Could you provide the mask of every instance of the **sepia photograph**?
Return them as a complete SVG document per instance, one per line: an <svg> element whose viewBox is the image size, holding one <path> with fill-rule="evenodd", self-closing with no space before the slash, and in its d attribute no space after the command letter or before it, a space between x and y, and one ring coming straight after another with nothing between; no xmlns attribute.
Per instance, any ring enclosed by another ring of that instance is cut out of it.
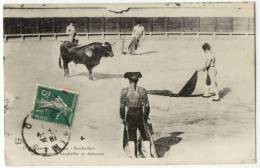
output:
<svg viewBox="0 0 260 168"><path fill-rule="evenodd" d="M179 2L157 3L73 3L3 4L3 57L4 79L4 142L5 164L9 166L66 166L105 165L186 165L209 164L256 164L256 85L255 2L231 2Z"/></svg>

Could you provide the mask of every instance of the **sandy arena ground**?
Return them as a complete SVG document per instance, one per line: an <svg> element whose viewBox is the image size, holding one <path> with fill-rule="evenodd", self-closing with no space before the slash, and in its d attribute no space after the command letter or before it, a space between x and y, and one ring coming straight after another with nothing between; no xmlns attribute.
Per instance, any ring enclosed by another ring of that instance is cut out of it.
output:
<svg viewBox="0 0 260 168"><path fill-rule="evenodd" d="M161 158L158 162L177 164L208 163L255 163L255 73L254 40L253 36L242 36L232 37L228 36L216 37L203 36L201 37L179 37L166 39L160 37L146 38L138 52L142 55L129 56L121 54L122 41L114 39L105 41L117 42L114 47L114 58L102 58L101 63L94 70L94 81L89 81L87 72L84 65L70 66L71 76L67 78L63 76L63 71L58 67L59 47L59 41L45 39L40 41L36 39L12 40L4 43L5 69L5 90L7 97L11 97L12 101L5 113L5 131L6 157L7 163L20 163L14 155L18 156L27 164L39 163L48 165L52 163L67 164L78 164L95 163L109 159L115 163L128 159L122 150L122 127L119 117L119 103L120 89L128 85L128 81L121 77L127 71L142 71L143 77L138 84L147 89L166 89L178 92L195 70L201 67L205 58L200 46L206 41L210 43L217 59L218 78L221 102L213 102L209 99L199 97L173 98L161 96L149 95L151 110L150 116L154 129L154 138ZM36 83L58 87L79 90L80 94L72 128L72 138L68 147L79 146L91 146L96 148L95 152L104 152L104 156L94 156L80 157L81 163L78 156L55 156L46 158L32 155L24 148L23 144L15 145L15 138L20 137L22 119L32 110L35 93ZM201 94L204 88L202 75L200 72L195 94ZM79 43L87 43L93 41L104 41L104 39L95 39L91 40L81 39ZM80 140L81 135L85 137L85 141ZM31 158L39 158L33 162ZM130 40L126 40L127 45Z"/></svg>

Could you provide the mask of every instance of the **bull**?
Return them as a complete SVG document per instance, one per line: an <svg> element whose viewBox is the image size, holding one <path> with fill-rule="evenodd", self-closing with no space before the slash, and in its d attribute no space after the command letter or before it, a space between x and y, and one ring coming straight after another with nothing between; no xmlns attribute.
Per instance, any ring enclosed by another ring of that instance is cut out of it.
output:
<svg viewBox="0 0 260 168"><path fill-rule="evenodd" d="M79 46L75 43L67 42L69 41L64 41L60 46L60 50L59 65L62 70L62 67L64 70L64 76L69 76L69 71L68 64L72 61L76 64L84 64L86 67L89 73L89 79L93 81L93 78L92 69L99 64L102 57L113 57L114 55L112 49L112 45L108 42L101 43L97 42L92 43L80 46ZM62 66L62 61L63 63L63 67Z"/></svg>

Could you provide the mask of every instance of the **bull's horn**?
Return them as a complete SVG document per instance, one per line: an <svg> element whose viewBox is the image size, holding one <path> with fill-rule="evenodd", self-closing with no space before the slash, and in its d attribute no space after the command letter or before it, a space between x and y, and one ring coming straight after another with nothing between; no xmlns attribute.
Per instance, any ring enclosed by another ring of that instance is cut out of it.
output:
<svg viewBox="0 0 260 168"><path fill-rule="evenodd" d="M66 41L59 41L60 44L62 44Z"/></svg>
<svg viewBox="0 0 260 168"><path fill-rule="evenodd" d="M102 46L106 47L107 46L105 41L103 44L102 42Z"/></svg>
<svg viewBox="0 0 260 168"><path fill-rule="evenodd" d="M111 44L112 46L116 44L118 42L116 41Z"/></svg>

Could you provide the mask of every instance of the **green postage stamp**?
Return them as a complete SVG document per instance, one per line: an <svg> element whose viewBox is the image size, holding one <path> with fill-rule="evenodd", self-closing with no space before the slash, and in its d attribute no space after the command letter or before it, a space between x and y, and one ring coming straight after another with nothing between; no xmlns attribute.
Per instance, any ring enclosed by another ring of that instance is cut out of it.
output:
<svg viewBox="0 0 260 168"><path fill-rule="evenodd" d="M75 112L78 95L78 93L73 91L66 90L53 88L44 86L38 85L34 104L34 108L32 114L32 118L62 124L71 126L72 122Z"/></svg>

